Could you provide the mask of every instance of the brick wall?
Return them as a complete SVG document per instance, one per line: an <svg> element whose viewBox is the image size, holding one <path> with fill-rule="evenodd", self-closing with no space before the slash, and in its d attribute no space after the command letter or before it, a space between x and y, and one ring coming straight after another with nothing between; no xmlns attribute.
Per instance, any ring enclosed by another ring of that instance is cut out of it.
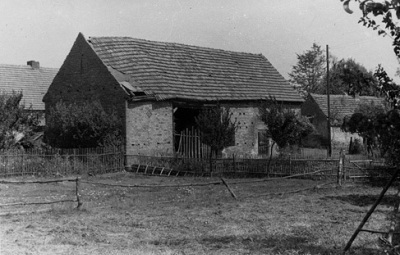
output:
<svg viewBox="0 0 400 255"><path fill-rule="evenodd" d="M50 108L54 106L57 102L61 100L68 103L70 102L89 101L99 100L104 108L109 111L114 109L123 120L125 112L125 95L119 84L111 74L107 68L102 62L85 39L82 34L79 34L71 50L49 88L43 100L45 103L46 113L48 113Z"/></svg>
<svg viewBox="0 0 400 255"><path fill-rule="evenodd" d="M172 102L133 102L128 104L126 112L127 151L127 155L165 156L173 156L174 151L173 142L173 117Z"/></svg>
<svg viewBox="0 0 400 255"><path fill-rule="evenodd" d="M243 156L258 157L258 132L262 131L267 129L266 125L259 119L258 114L259 114L258 105L254 103L242 103L238 104L231 104L221 105L224 107L229 107L232 114L233 121L236 121L238 128L235 135L235 146L227 147L224 152L227 157L229 157L233 154ZM294 111L299 112L300 110L300 105L291 107ZM273 150L273 155L277 154L277 150Z"/></svg>
<svg viewBox="0 0 400 255"><path fill-rule="evenodd" d="M159 102L150 101L146 102L129 102L126 110L127 154L132 155L159 156L173 156L174 152L173 137L174 133L173 114L173 106L172 102ZM233 121L236 121L238 128L235 135L235 145L224 149L225 156L230 156L234 154L238 156L250 156L257 157L258 149L258 132L266 129L265 125L258 117L258 105L249 103L242 103L240 104L226 104L221 107L229 107L232 113ZM299 106L292 109L299 111Z"/></svg>

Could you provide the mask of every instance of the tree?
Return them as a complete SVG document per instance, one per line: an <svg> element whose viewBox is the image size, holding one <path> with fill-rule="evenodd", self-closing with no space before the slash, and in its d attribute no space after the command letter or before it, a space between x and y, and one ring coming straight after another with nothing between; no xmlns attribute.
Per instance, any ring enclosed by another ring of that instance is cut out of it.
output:
<svg viewBox="0 0 400 255"><path fill-rule="evenodd" d="M393 46L394 52L399 58L400 54L400 30L396 24L400 17L400 1L398 0L383 1L365 0L342 0L345 11L351 14L353 13L349 6L350 2L354 1L359 3L359 7L362 12L362 16L358 22L367 27L377 31L378 35L389 36L393 39ZM379 22L378 18L382 18ZM384 27L380 26L384 24Z"/></svg>
<svg viewBox="0 0 400 255"><path fill-rule="evenodd" d="M400 154L395 154L400 151L400 144L395 143L398 134L392 128L400 128L398 125L397 116L399 116L399 108L398 100L400 97L400 87L390 78L382 67L379 65L374 75L377 79L379 93L384 96L391 106L391 110L384 114L380 114L377 118L373 126L370 127L379 137L383 151L388 161L397 166L398 158L400 158ZM394 52L397 57L400 57L400 30L396 24L400 17L400 1L398 0L379 2L371 0L362 1L358 0L344 0L344 9L349 13L353 13L349 6L350 1L358 2L363 15L360 19L360 24L377 31L378 35L389 36L393 39L393 46Z"/></svg>
<svg viewBox="0 0 400 255"><path fill-rule="evenodd" d="M267 128L267 132L268 136L272 139L271 151L268 166L268 172L269 172L272 156L272 154L275 144L279 146L282 149L292 145L301 144L301 140L312 132L314 129L311 123L305 118L297 115L293 110L286 108L273 97L272 96L269 100L263 103L259 107L259 116L262 121L266 124Z"/></svg>
<svg viewBox="0 0 400 255"><path fill-rule="evenodd" d="M117 115L112 112L108 113L104 110L98 101L90 102L67 104L61 101L60 100L50 111L46 118L45 141L51 146L59 148L87 148L100 146L119 145L122 141L122 122Z"/></svg>
<svg viewBox="0 0 400 255"><path fill-rule="evenodd" d="M378 80L381 94L385 95L387 100L391 103L391 110L384 114L379 114L369 129L375 132L380 141L382 150L385 154L386 158L397 170L391 181L396 177L400 170L400 116L398 100L400 96L400 88L390 79L385 71L379 66L375 74ZM395 55L400 58L400 29L396 24L400 19L400 0L383 1L363 0L353 0L359 3L362 14L360 21L364 26L371 28L377 31L378 35L390 36L393 40L393 47ZM390 250L384 252L387 254L398 254L397 247L392 241L393 237L393 231L387 235L387 242L390 246ZM349 4L352 0L344 0L344 8L348 13L352 13ZM398 229L398 220L394 216L391 225L391 230ZM346 246L345 251L349 248L351 244L358 232L356 231ZM365 220L361 223L359 228L362 228ZM396 211L400 207L396 203ZM383 190L382 195L386 192ZM382 19L377 22L380 17Z"/></svg>
<svg viewBox="0 0 400 255"><path fill-rule="evenodd" d="M358 63L353 59L342 59L342 60L333 62L331 66L329 75L330 89L330 94L344 94L353 95L353 96L357 94L363 96L377 96L379 93L377 87L377 80L372 72L367 70L364 66ZM324 80L324 87L321 91L321 94L326 94L326 74Z"/></svg>
<svg viewBox="0 0 400 255"><path fill-rule="evenodd" d="M297 54L298 61L296 65L292 67L292 71L293 72L289 73L290 81L301 86L302 90L312 93L318 92L320 90L323 79L325 72L325 59L324 52L319 45L314 42L310 50L308 50L302 54Z"/></svg>
<svg viewBox="0 0 400 255"><path fill-rule="evenodd" d="M9 149L17 145L17 141L23 137L26 141L33 133L37 126L39 121L36 115L29 111L29 108L25 108L25 104L21 104L22 97L23 97L22 93L18 93L13 91L13 92L8 94L4 93L0 94L0 149Z"/></svg>
<svg viewBox="0 0 400 255"><path fill-rule="evenodd" d="M398 102L400 97L400 87L389 77L384 69L380 64L374 74L378 81L378 88L381 95L385 97L387 101L390 105L392 109L399 109L399 105L400 106Z"/></svg>
<svg viewBox="0 0 400 255"><path fill-rule="evenodd" d="M384 155L381 138L383 138L384 134L380 134L381 130L380 130L378 121L389 111L389 107L383 104L379 105L372 102L369 104L360 104L356 109L353 115L349 117L345 117L342 124L341 129L346 132L357 133L362 137L367 148L368 153L373 153L372 148L376 146L381 149Z"/></svg>
<svg viewBox="0 0 400 255"><path fill-rule="evenodd" d="M221 151L226 147L230 145L234 144L235 132L237 128L236 122L232 122L232 114L229 108L224 108L217 104L216 106L209 108L203 109L200 113L195 119L196 124L200 131L201 135L201 140L203 144L209 145L211 149L209 154L210 166L210 171L212 171L212 156L214 152L216 154Z"/></svg>

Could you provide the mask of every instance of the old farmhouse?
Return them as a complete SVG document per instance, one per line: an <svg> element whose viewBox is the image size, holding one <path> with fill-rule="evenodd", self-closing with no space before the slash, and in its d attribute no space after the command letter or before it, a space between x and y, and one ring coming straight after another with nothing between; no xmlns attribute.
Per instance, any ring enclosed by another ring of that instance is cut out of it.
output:
<svg viewBox="0 0 400 255"><path fill-rule="evenodd" d="M99 100L106 109L115 108L125 123L126 149L128 155L158 155L171 156L175 154L179 147L177 139L182 130L194 127L194 119L202 108L219 103L223 106L229 106L239 126L235 136L235 144L228 150L233 153L246 154L259 154L259 144L263 143L265 127L257 118L259 101L274 96L279 101L299 111L303 100L263 55L237 52L172 43L151 41L126 37L91 37L87 39L80 33L72 48L46 94L44 100L47 110L59 101L74 102L81 100Z"/></svg>
<svg viewBox="0 0 400 255"><path fill-rule="evenodd" d="M331 140L339 146L348 146L351 140L358 139L362 140L358 135L344 132L340 128L343 122L343 119L347 116L351 116L361 104L369 104L382 105L384 101L380 98L369 96L358 96L354 97L346 95L330 95L331 127ZM328 117L327 95L315 94L309 94L301 109L302 115L308 117L320 135L326 139L328 139Z"/></svg>
<svg viewBox="0 0 400 255"><path fill-rule="evenodd" d="M28 61L26 65L14 65L0 64L0 93L22 92L23 95L22 102L27 110L36 114L40 120L40 124L44 126L44 116L45 106L42 100L58 70L55 68L50 68L40 67L40 63L36 61Z"/></svg>

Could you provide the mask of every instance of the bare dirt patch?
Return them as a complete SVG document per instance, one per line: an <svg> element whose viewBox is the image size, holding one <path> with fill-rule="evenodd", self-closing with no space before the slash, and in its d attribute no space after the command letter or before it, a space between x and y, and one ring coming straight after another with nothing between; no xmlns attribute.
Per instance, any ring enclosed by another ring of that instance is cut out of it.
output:
<svg viewBox="0 0 400 255"><path fill-rule="evenodd" d="M302 179L230 185L239 199L234 201L224 185L163 188L159 187L141 188L127 188L104 186L82 183L82 198L84 203L81 210L75 210L76 203L70 203L45 206L32 206L0 208L0 212L11 214L0 217L0 254L258 254L339 254L364 215L375 200L382 188L363 185L355 185L338 188L332 186L290 194L265 196L261 194L291 191L316 186L320 182ZM0 203L47 200L70 197L74 197L74 183L61 183L59 184L0 185ZM161 177L137 175L129 173L119 173L88 178L84 180L113 184L164 185L184 183L212 182L219 179L207 178ZM388 215L391 210L395 190L390 190L388 196L373 215L366 227L370 229L388 230ZM378 236L367 233L361 233L354 243L350 254L380 254ZM13 215L16 211L35 211L49 208L48 212ZM227 179L231 182L237 180Z"/></svg>

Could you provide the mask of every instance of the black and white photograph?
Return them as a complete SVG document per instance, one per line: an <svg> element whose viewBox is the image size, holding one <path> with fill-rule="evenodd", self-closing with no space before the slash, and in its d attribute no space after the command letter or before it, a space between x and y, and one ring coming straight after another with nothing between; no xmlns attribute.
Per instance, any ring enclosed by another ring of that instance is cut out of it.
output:
<svg viewBox="0 0 400 255"><path fill-rule="evenodd" d="M254 255L400 255L400 0L84 0L0 0L0 255L98 254L103 255Z"/></svg>

